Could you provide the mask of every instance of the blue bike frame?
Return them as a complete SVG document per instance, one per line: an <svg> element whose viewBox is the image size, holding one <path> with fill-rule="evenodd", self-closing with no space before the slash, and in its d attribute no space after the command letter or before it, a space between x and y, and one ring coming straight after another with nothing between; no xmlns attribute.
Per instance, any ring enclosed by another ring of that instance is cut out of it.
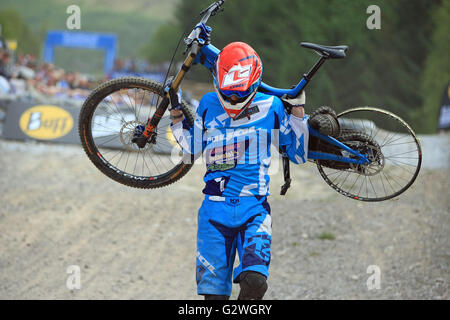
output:
<svg viewBox="0 0 450 320"><path fill-rule="evenodd" d="M309 133L314 136L320 139L338 147L346 151L357 158L350 158L333 154L311 151L308 152L308 159L313 160L329 160L347 163L358 164L360 165L369 163L367 155L363 155L330 136L323 135L313 128L309 127ZM304 89L309 82L312 76L327 58L322 57L309 73L303 76L299 83L293 89L281 89L270 86L262 82L258 90L267 94L276 96L280 98L285 95L295 97ZM194 61L193 64L201 64L212 72L220 50L211 44L202 45Z"/></svg>

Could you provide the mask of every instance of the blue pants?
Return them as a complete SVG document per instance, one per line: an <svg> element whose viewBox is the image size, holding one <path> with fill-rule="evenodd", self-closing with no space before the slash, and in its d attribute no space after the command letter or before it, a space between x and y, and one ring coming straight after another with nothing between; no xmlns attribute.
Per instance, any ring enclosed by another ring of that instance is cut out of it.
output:
<svg viewBox="0 0 450 320"><path fill-rule="evenodd" d="M270 262L271 228L272 224L269 205L266 197L219 197L206 195L198 214L198 220L196 272L197 290L199 295L209 294L230 296L232 288L232 276L235 283L239 282L239 274L244 271L256 271L267 277ZM240 265L233 271L236 250L238 254Z"/></svg>

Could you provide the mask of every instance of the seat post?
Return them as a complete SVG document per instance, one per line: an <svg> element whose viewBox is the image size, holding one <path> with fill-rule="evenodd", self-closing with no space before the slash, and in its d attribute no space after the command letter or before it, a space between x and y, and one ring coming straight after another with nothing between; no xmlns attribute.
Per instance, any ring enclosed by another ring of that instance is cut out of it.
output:
<svg viewBox="0 0 450 320"><path fill-rule="evenodd" d="M322 65L328 58L326 56L322 55L321 57L307 74L304 75L304 78L309 82L310 80Z"/></svg>

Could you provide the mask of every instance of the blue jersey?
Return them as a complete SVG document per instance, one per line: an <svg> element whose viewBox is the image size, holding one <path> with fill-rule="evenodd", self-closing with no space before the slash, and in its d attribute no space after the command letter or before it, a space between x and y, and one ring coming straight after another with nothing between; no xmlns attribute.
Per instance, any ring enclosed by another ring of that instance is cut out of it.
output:
<svg viewBox="0 0 450 320"><path fill-rule="evenodd" d="M233 120L225 112L215 92L210 92L203 97L197 109L193 126L189 126L186 120L170 126L175 138L185 153L193 154L196 159L204 153L207 170L204 179L206 185L203 191L206 195L222 197L257 196L269 196L269 178L268 171L271 159L270 148L272 143L284 152L292 162L298 164L307 162L308 131L306 116L302 119L286 113L282 101L277 97L261 93L257 94L244 116Z"/></svg>

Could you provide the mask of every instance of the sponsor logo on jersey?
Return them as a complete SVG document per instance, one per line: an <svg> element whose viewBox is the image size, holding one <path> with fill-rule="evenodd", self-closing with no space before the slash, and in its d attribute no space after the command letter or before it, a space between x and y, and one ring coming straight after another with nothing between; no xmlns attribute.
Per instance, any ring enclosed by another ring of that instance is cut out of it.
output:
<svg viewBox="0 0 450 320"><path fill-rule="evenodd" d="M259 112L259 109L257 105L253 105L255 106L251 106L245 109L241 114L237 116L234 120L238 120L244 118L244 117L248 117L249 118L250 116Z"/></svg>
<svg viewBox="0 0 450 320"><path fill-rule="evenodd" d="M225 171L235 167L235 164L222 163L220 164L211 164L207 166L207 171Z"/></svg>
<svg viewBox="0 0 450 320"><path fill-rule="evenodd" d="M250 143L246 141L235 143L228 145L214 148L207 150L206 156L207 168L208 171L215 171L219 170L222 171L234 168L236 164L241 158L245 154L246 148Z"/></svg>
<svg viewBox="0 0 450 320"><path fill-rule="evenodd" d="M246 128L234 130L226 130L226 134L220 134L212 136L207 138L207 142L216 142L225 140L227 141L236 137L248 135L256 133L256 131L254 127L248 127L250 128Z"/></svg>

